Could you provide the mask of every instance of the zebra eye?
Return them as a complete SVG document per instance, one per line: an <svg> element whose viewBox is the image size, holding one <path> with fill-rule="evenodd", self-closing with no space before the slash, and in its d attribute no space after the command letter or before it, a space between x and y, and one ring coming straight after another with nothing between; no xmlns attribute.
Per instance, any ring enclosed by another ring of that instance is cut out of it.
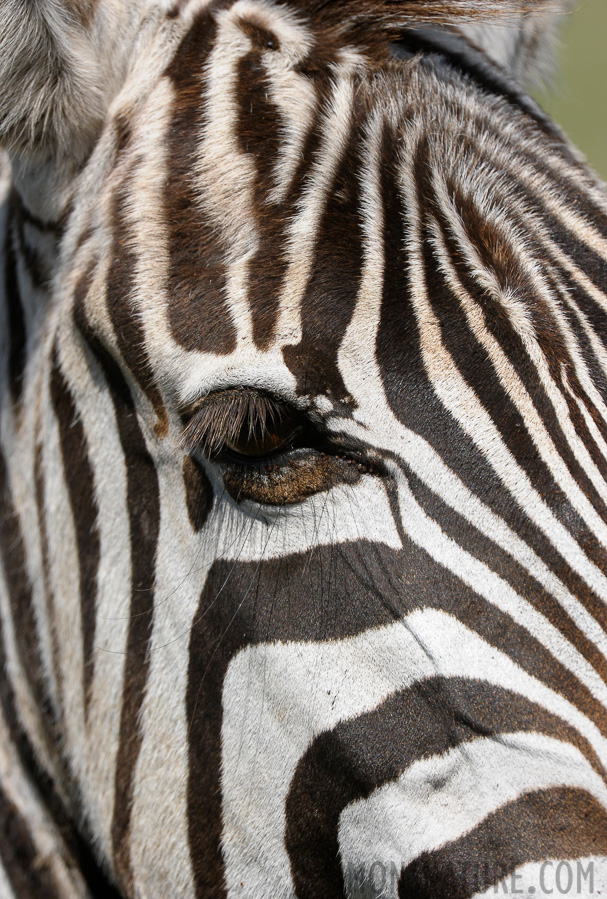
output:
<svg viewBox="0 0 607 899"><path fill-rule="evenodd" d="M245 421L236 435L226 438L223 447L223 454L230 460L247 464L266 461L288 451L296 446L298 437L303 430L293 415L283 414L263 423L259 419L251 421Z"/></svg>
<svg viewBox="0 0 607 899"><path fill-rule="evenodd" d="M204 454L214 460L219 460L226 454L233 459L248 463L262 461L288 449L294 445L296 436L303 432L302 415L287 404L260 392L251 390L229 390L208 396L190 413L182 442L191 451L201 449Z"/></svg>

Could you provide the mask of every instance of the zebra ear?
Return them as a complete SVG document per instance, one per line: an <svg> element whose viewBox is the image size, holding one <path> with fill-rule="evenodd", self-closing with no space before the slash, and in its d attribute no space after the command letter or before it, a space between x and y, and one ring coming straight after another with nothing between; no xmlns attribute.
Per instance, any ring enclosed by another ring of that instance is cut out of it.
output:
<svg viewBox="0 0 607 899"><path fill-rule="evenodd" d="M81 158L87 154L105 114L113 79L112 67L100 51L113 4L104 4L95 0L0 0L0 147L29 158L43 159L58 154Z"/></svg>
<svg viewBox="0 0 607 899"><path fill-rule="evenodd" d="M528 88L545 83L554 73L556 66L556 48L559 32L565 16L572 8L572 0L558 0L546 3L539 0L523 13L497 24L481 21L467 23L460 26L460 30L517 81Z"/></svg>

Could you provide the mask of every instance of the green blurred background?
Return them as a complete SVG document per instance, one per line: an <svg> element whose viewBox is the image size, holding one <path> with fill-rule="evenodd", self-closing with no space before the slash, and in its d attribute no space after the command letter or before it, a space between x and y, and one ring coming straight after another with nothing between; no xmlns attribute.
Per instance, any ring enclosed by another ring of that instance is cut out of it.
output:
<svg viewBox="0 0 607 899"><path fill-rule="evenodd" d="M590 164L603 180L607 180L607 0L578 0L575 9L565 20L561 38L559 75L548 92L541 93L538 97L542 105L560 124L586 156Z"/></svg>

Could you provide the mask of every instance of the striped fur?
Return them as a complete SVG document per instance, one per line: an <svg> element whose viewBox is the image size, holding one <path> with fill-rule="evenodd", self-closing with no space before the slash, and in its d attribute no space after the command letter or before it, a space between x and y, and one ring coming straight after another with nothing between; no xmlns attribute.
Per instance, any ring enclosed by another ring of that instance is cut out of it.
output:
<svg viewBox="0 0 607 899"><path fill-rule="evenodd" d="M473 897L512 883L538 897L544 861L591 864L595 887L607 887L607 346L607 200L602 187L521 85L537 72L558 4L342 3L248 0L30 5L12 0L0 10L0 50L37 43L25 104L17 95L16 53L0 56L0 136L10 155L1 161L0 363L0 895L164 897ZM282 454L244 464L247 449L283 428L290 441ZM49 95L47 59L58 76ZM396 872L377 888L377 871Z"/></svg>

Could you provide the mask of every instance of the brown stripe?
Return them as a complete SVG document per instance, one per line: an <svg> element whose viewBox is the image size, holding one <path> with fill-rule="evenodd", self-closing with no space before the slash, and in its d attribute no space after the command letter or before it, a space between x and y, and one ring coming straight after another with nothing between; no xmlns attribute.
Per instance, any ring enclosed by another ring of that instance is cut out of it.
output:
<svg viewBox="0 0 607 899"><path fill-rule="evenodd" d="M169 132L166 188L164 198L167 228L170 234L168 292L170 299L168 311L172 335L179 344L188 350L222 355L232 353L236 346L236 333L225 297L226 278L225 261L226 248L218 237L216 223L208 219L200 209L199 196L193 183L192 174L200 163L199 140L205 116L206 83L204 73L204 60L208 58L215 40L216 26L213 11L229 4L225 1L212 4L212 8L201 11L179 48L167 73L172 80L176 95L173 119Z"/></svg>
<svg viewBox="0 0 607 899"><path fill-rule="evenodd" d="M50 393L58 428L66 482L74 524L78 557L83 658L83 686L85 711L87 717L94 672L94 650L98 589L98 574L100 559L100 538L97 521L98 509L95 493L95 478L89 455L87 438L69 386L60 368L56 344L53 351L50 375Z"/></svg>
<svg viewBox="0 0 607 899"><path fill-rule="evenodd" d="M424 853L403 870L399 883L399 899L436 899L438 894L448 895L450 899L470 899L475 893L485 891L524 865L549 859L565 860L607 855L607 812L593 796L581 789L555 788L528 794L491 814L476 828L458 840L432 852Z"/></svg>

